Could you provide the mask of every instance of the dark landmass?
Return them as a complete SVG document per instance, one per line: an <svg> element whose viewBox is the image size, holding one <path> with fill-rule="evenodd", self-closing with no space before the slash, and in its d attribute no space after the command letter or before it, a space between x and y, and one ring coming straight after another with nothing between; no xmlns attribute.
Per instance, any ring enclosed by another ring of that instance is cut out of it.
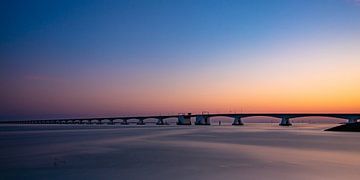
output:
<svg viewBox="0 0 360 180"><path fill-rule="evenodd" d="M360 132L360 122L356 122L358 123L346 124L345 124L338 126L327 129L324 131L341 131L356 132Z"/></svg>

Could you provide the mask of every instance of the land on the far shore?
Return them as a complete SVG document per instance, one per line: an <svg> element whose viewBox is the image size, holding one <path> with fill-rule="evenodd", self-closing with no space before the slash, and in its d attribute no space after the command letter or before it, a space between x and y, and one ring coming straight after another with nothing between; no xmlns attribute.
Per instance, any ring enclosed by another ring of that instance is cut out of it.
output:
<svg viewBox="0 0 360 180"><path fill-rule="evenodd" d="M360 122L356 122L358 123L343 124L335 127L333 127L325 130L328 131L342 131L347 132L345 131L352 132L360 132Z"/></svg>

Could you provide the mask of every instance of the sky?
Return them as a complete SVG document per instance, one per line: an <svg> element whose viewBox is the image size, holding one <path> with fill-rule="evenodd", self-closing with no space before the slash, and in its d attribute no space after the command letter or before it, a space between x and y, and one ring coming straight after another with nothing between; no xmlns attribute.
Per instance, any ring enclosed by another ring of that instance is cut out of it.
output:
<svg viewBox="0 0 360 180"><path fill-rule="evenodd" d="M360 112L360 2L356 0L174 0L125 0L121 1L35 0L2 0L0 6L0 119L48 118L106 116L175 114L185 112L197 113L205 111L212 113L245 112Z"/></svg>

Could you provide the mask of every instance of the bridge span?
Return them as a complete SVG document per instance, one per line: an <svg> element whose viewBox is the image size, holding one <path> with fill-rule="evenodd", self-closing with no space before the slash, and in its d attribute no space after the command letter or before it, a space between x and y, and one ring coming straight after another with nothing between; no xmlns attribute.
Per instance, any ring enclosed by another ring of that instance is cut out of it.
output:
<svg viewBox="0 0 360 180"><path fill-rule="evenodd" d="M108 124L112 124L119 123L125 125L129 124L129 120L137 120L137 125L145 125L145 120L152 119L157 119L156 125L165 125L167 124L165 120L171 118L177 118L177 125L191 125L192 123L191 118L195 118L195 125L210 125L210 118L217 117L226 117L233 118L233 122L232 125L242 125L244 124L242 120L243 118L252 117L271 117L278 118L280 121L279 126L292 126L290 119L305 117L323 117L338 118L342 119L347 120L347 123L356 123L360 118L360 113L351 114L347 113L232 113L214 114L204 113L200 114L182 113L177 115L153 116L135 116L113 117L82 118L57 119L41 120L33 120L11 121L0 121L0 123L5 124L70 124L103 124L106 120Z"/></svg>

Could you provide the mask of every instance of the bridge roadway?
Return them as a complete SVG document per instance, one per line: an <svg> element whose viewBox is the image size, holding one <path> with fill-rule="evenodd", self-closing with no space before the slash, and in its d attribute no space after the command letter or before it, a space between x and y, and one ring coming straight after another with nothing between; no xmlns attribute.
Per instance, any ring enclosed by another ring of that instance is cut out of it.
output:
<svg viewBox="0 0 360 180"><path fill-rule="evenodd" d="M193 114L189 113L185 114L158 116L136 116L114 117L81 118L61 119L39 120L34 120L12 121L4 121L0 122L0 123L13 124L93 124L94 121L96 125L97 124L102 124L106 120L109 122L106 124L113 124L118 123L117 120L122 121L119 123L125 125L129 124L128 120L138 120L137 125L144 125L146 119L157 119L156 125L163 125L167 124L165 119L174 118L178 118L177 125L192 125L191 118L195 118L195 125L210 125L210 117L228 117L233 118L233 125L243 125L242 118L253 117L272 117L281 119L279 125L284 126L291 126L290 119L305 117L325 117L338 118L347 120L347 123L356 123L359 118L360 120L360 113L353 114L343 113L236 113L230 114L226 113L220 114L210 114L206 113L198 114Z"/></svg>

